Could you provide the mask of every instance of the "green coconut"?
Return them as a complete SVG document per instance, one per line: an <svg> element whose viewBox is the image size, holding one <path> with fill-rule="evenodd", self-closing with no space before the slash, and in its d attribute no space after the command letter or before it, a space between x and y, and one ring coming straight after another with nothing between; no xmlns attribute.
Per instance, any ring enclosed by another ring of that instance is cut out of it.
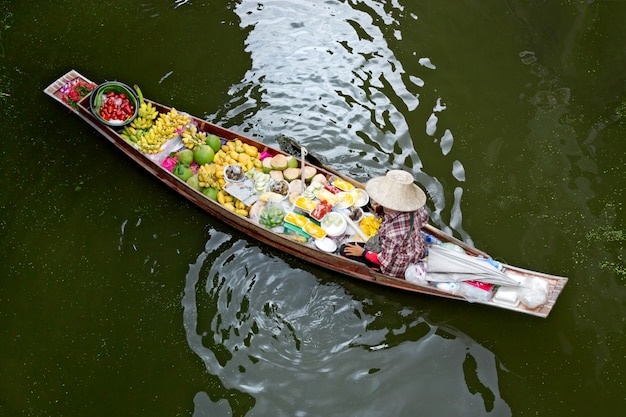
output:
<svg viewBox="0 0 626 417"><path fill-rule="evenodd" d="M299 164L298 159L293 156L287 156L287 167L290 168L298 168Z"/></svg>
<svg viewBox="0 0 626 417"><path fill-rule="evenodd" d="M284 179L290 182L294 180L299 178L301 173L301 169L297 168L290 167L281 172L283 172Z"/></svg>
<svg viewBox="0 0 626 417"><path fill-rule="evenodd" d="M271 166L274 170L278 170L280 171L285 170L288 166L288 159L286 156L281 154L276 154L278 155L273 156L271 161L270 162Z"/></svg>

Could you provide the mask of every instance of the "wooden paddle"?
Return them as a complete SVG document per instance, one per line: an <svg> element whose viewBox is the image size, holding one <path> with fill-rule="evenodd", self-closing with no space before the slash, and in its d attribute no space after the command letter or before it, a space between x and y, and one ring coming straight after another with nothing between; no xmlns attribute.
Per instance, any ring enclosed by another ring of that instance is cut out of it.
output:
<svg viewBox="0 0 626 417"><path fill-rule="evenodd" d="M461 247L467 252L479 256L491 258L488 254L448 234L427 223L423 228L425 231L435 236L441 240L456 244ZM322 162L320 157L316 156L307 150L305 158L308 163L323 169L332 174L351 183L356 186L365 189L365 184L355 180L336 170ZM280 149L289 154L296 157L301 157L302 154L301 149L303 148L295 139L282 135L276 139L279 145Z"/></svg>

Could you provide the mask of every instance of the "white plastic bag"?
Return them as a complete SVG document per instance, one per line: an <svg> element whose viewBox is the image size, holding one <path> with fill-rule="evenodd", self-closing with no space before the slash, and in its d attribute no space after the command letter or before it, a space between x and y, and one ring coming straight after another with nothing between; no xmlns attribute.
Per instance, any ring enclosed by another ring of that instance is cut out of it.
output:
<svg viewBox="0 0 626 417"><path fill-rule="evenodd" d="M519 291L519 296L520 302L527 306L529 308L535 308L545 304L548 298L549 288L547 281L534 277L528 277L525 281Z"/></svg>
<svg viewBox="0 0 626 417"><path fill-rule="evenodd" d="M417 283L427 283L425 278L426 274L426 266L424 262L419 262L416 264L410 263L405 272L405 279L410 282Z"/></svg>
<svg viewBox="0 0 626 417"><path fill-rule="evenodd" d="M489 300L493 294L493 286L488 284L483 285L482 289L480 286L473 285L464 281L459 283L459 293L470 302L478 302L482 301L484 302Z"/></svg>

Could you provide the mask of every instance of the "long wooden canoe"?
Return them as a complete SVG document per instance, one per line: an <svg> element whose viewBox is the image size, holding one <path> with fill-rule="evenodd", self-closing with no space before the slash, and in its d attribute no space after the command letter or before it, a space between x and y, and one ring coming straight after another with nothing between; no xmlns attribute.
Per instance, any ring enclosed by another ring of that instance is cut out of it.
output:
<svg viewBox="0 0 626 417"><path fill-rule="evenodd" d="M471 300L455 291L451 291L449 286L436 285L432 282L409 280L384 275L374 271L361 263L344 258L333 252L326 252L319 249L309 241L303 242L295 240L287 234L268 229L247 216L235 213L191 187L158 162L152 156L144 154L134 144L121 137L121 128L114 128L104 124L92 113L88 95L79 101L76 109L69 105L64 99L63 89L71 82L82 81L90 83L94 82L72 69L48 86L44 92L75 113L126 155L178 193L202 209L240 231L278 250L295 256L305 261L357 279L411 292L473 302L544 318L548 316L567 282L568 278L536 272L505 264L499 264L500 271L519 282L531 280L540 281L548 290L544 303L531 309L509 294L516 292L514 286L497 285L491 289L489 299ZM230 130L211 123L205 120L190 116L200 130L218 136L224 141L232 141L239 140L271 155L286 154L283 150L271 147ZM462 248L466 254L483 259L490 259L489 255L445 233L431 225L426 225L425 232L444 242L450 242ZM358 187L363 187L360 183L338 172L327 166L317 162L315 168L327 177L336 175ZM162 113L169 112L171 108L146 99L150 102ZM499 297L498 292L507 293L507 297ZM306 165L314 165L309 161L301 160Z"/></svg>

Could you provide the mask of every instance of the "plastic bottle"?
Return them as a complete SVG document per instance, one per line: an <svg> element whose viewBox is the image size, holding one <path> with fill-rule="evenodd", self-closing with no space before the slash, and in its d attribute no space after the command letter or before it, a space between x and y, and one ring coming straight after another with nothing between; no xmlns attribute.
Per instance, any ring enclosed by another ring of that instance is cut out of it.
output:
<svg viewBox="0 0 626 417"><path fill-rule="evenodd" d="M425 232L422 232L422 234L426 242L430 245L438 245L442 243L441 240L440 240L434 236Z"/></svg>

